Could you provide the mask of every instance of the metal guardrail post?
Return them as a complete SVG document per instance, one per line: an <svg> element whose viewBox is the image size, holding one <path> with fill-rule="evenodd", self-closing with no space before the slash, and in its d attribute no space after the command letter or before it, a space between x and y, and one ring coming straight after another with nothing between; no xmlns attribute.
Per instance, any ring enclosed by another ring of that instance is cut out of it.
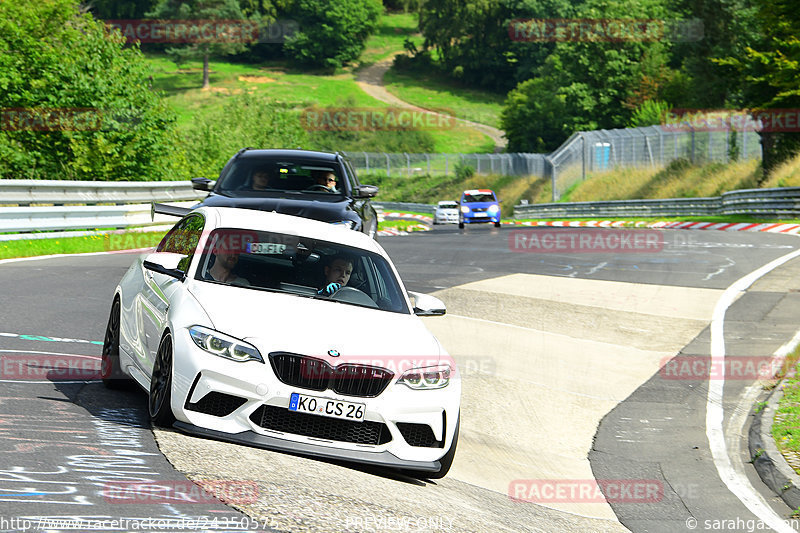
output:
<svg viewBox="0 0 800 533"><path fill-rule="evenodd" d="M582 144L581 156L582 175L581 180L585 182L586 176L586 158L587 150L586 135L582 132L580 133Z"/></svg>
<svg viewBox="0 0 800 533"><path fill-rule="evenodd" d="M551 174L551 178L552 198L553 202L557 202L559 198L557 187L557 175L556 166L553 160L546 156L545 161L550 164Z"/></svg>

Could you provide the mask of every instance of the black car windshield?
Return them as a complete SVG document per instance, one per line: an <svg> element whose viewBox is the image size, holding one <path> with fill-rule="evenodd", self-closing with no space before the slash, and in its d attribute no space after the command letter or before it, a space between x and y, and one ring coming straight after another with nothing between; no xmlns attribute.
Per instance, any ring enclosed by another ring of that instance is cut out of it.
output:
<svg viewBox="0 0 800 533"><path fill-rule="evenodd" d="M326 195L341 195L343 181L337 166L329 162L297 159L278 158L272 159L254 158L236 160L221 177L215 191L228 196L248 196L271 195L268 193L299 192Z"/></svg>
<svg viewBox="0 0 800 533"><path fill-rule="evenodd" d="M325 241L283 234L239 229L217 229L210 234L202 254L195 278L203 281L260 290L267 290L408 314L408 308L395 275L387 261L378 254Z"/></svg>
<svg viewBox="0 0 800 533"><path fill-rule="evenodd" d="M496 202L496 200L493 193L479 193L467 194L465 193L463 197L463 202L466 203Z"/></svg>

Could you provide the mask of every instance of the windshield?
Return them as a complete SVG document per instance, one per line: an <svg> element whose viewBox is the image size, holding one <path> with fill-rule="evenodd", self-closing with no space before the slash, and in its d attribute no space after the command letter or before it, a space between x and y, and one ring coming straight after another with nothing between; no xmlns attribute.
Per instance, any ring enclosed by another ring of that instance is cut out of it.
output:
<svg viewBox="0 0 800 533"><path fill-rule="evenodd" d="M450 203L441 203L439 204L439 208L444 209L457 209L457 204L453 202L448 202Z"/></svg>
<svg viewBox="0 0 800 533"><path fill-rule="evenodd" d="M463 203L471 203L492 202L496 202L496 200L493 193L489 192L490 193L482 193L464 194L463 199Z"/></svg>
<svg viewBox="0 0 800 533"><path fill-rule="evenodd" d="M342 191L342 181L336 165L326 162L303 160L271 159L250 159L236 160L220 179L216 191L231 196L257 196L276 192L281 193L286 191L316 193L322 195L340 195Z"/></svg>
<svg viewBox="0 0 800 533"><path fill-rule="evenodd" d="M407 314L408 310L397 279L387 261L380 255L360 249L308 238L275 233L236 229L218 229L211 232L194 278L207 282L243 287L255 290L266 290ZM340 285L329 289L331 283Z"/></svg>

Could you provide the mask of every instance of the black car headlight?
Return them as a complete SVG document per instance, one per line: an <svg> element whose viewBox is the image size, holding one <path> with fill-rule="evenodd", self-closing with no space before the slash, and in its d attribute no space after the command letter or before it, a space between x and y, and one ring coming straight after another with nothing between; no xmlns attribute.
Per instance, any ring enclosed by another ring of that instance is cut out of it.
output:
<svg viewBox="0 0 800 533"><path fill-rule="evenodd" d="M263 359L257 348L246 342L202 326L191 326L189 330L190 335L195 344L200 348L209 353L215 355L238 362L257 361L264 363Z"/></svg>

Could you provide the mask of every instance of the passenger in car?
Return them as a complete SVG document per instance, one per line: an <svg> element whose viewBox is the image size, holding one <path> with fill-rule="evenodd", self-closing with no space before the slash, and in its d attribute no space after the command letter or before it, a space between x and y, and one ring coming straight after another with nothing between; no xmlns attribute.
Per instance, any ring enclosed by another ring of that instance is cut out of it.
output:
<svg viewBox="0 0 800 533"><path fill-rule="evenodd" d="M333 255L327 262L323 269L325 279L323 288L317 292L321 295L330 296L348 283L353 270L353 260L347 256L341 255Z"/></svg>
<svg viewBox="0 0 800 533"><path fill-rule="evenodd" d="M252 190L266 190L270 187L268 186L270 177L268 170L256 170L252 176L252 182L251 186Z"/></svg>
<svg viewBox="0 0 800 533"><path fill-rule="evenodd" d="M311 187L317 190L323 190L329 192L337 192L336 185L336 177L334 173L330 171L318 170L311 172L316 184Z"/></svg>
<svg viewBox="0 0 800 533"><path fill-rule="evenodd" d="M250 286L249 281L242 277L238 276L232 272L238 263L240 254L238 250L232 249L224 235L216 243L213 253L214 257L212 265L208 268L203 277L206 280L223 282L231 285Z"/></svg>

